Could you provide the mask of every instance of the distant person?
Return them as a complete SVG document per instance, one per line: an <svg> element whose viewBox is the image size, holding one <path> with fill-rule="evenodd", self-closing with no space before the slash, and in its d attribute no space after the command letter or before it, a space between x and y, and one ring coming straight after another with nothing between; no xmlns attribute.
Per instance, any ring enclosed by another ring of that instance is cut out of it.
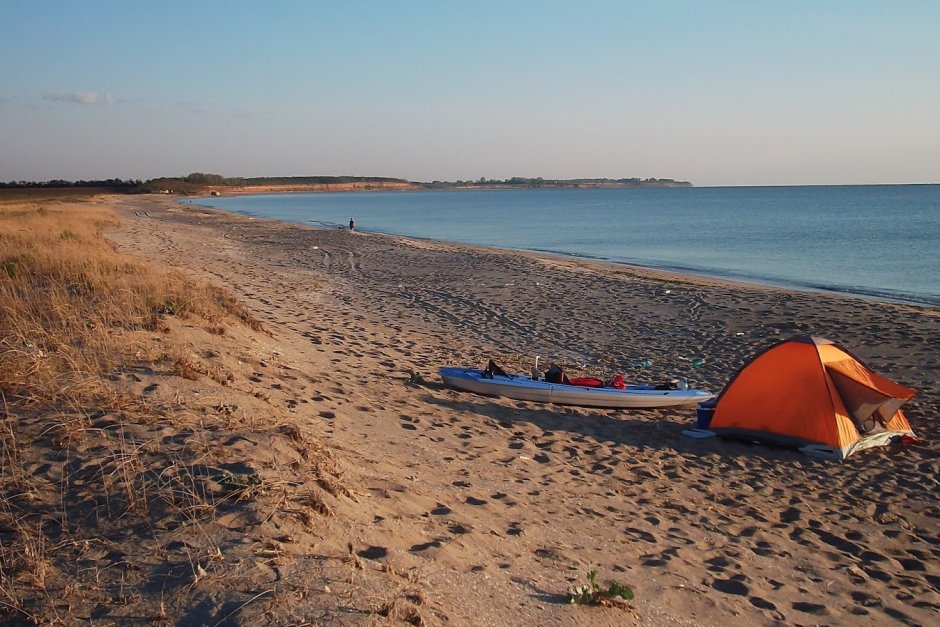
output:
<svg viewBox="0 0 940 627"><path fill-rule="evenodd" d="M351 231L351 232L355 230L355 224L353 219L351 218L350 217L349 224L349 231Z"/></svg>

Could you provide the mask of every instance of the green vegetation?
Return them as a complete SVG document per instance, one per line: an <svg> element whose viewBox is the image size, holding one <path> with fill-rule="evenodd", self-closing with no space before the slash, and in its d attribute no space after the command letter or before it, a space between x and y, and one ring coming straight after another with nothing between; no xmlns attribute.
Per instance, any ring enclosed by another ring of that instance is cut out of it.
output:
<svg viewBox="0 0 940 627"><path fill-rule="evenodd" d="M263 490L263 480L257 475L227 473L218 479L220 486L231 494L241 498L250 498L255 496Z"/></svg>
<svg viewBox="0 0 940 627"><path fill-rule="evenodd" d="M588 573L588 585L577 586L569 590L568 598L570 604L599 605L607 607L622 605L625 601L633 600L634 596L632 589L628 586L613 582L608 582L608 588L604 588L596 581L597 571L593 570Z"/></svg>
<svg viewBox="0 0 940 627"><path fill-rule="evenodd" d="M142 184L140 191L147 193L157 192L168 190L175 193L192 194L203 193L207 187L219 187L274 186L294 187L312 185L333 185L355 183L365 184L374 183L409 183L402 179L382 177L328 176L266 177L228 178L217 174L194 173L178 178L168 177L153 179Z"/></svg>
<svg viewBox="0 0 940 627"><path fill-rule="evenodd" d="M43 182L25 181L11 181L7 183L0 181L0 189L52 189L75 188L99 188L107 191L118 192L127 192L132 191L142 185L141 180L123 180L115 178L111 179L86 181L82 180L75 181L59 180L52 180Z"/></svg>
<svg viewBox="0 0 940 627"><path fill-rule="evenodd" d="M87 181L52 180L43 182L21 181L0 182L0 190L22 190L84 188L94 188L113 193L157 193L166 192L184 194L201 194L211 187L280 186L331 185L356 183L360 184L409 183L403 179L382 177L328 176L268 177L232 178L216 174L195 172L181 177L159 177L147 181L114 179Z"/></svg>
<svg viewBox="0 0 940 627"><path fill-rule="evenodd" d="M408 379L405 381L406 385L416 385L420 386L427 385L427 382L420 373L414 371L410 371Z"/></svg>

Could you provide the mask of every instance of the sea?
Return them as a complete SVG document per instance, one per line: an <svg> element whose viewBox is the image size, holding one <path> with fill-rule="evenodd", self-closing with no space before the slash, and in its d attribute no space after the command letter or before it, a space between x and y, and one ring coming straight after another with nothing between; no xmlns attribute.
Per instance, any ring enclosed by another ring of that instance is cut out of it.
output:
<svg viewBox="0 0 940 627"><path fill-rule="evenodd" d="M940 306L940 185L869 185L863 186L822 186L596 189L471 189L386 192L299 193L201 198L189 202L226 211L326 228L343 228L354 218L357 231L381 233L518 250L536 251L804 290L818 290L921 305Z"/></svg>

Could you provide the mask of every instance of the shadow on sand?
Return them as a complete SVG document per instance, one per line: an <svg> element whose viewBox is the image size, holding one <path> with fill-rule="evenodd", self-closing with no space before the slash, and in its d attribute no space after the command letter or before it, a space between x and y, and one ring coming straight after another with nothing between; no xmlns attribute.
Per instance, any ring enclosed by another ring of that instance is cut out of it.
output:
<svg viewBox="0 0 940 627"><path fill-rule="evenodd" d="M453 412L483 415L510 429L514 423L527 422L546 432L568 432L577 440L588 439L602 444L623 446L641 451L648 449L671 451L684 458L718 458L726 462L746 458L758 463L764 462L826 467L831 466L832 462L811 457L793 449L754 442L722 438L699 440L683 436L681 431L695 427L695 410L595 410L589 414L584 414L585 409L508 400L512 405L502 404L483 396L468 395L466 400L441 399L428 395L425 399L428 403L444 407Z"/></svg>

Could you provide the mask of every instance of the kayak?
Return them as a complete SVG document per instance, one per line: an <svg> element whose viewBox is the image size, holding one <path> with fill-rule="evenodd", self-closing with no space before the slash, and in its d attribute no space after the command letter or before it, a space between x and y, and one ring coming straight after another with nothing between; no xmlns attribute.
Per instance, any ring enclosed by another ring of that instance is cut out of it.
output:
<svg viewBox="0 0 940 627"><path fill-rule="evenodd" d="M499 396L519 400L602 408L695 408L698 403L711 399L715 395L698 389L661 389L669 386L643 385L626 385L623 389L612 387L592 387L550 382L543 379L534 379L527 375L491 374L479 369L448 367L439 369L439 373L445 384L456 389L491 396Z"/></svg>

